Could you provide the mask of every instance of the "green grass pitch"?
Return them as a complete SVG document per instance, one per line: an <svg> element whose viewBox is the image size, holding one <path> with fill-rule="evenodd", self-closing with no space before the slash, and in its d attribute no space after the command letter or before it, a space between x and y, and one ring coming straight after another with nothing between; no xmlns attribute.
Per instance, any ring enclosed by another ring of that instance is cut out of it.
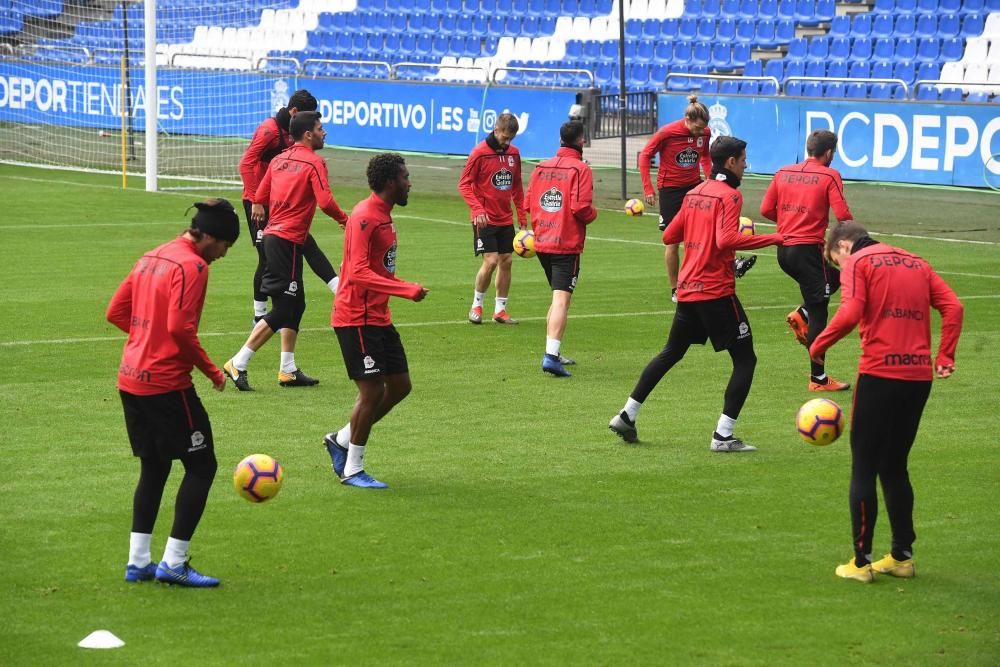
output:
<svg viewBox="0 0 1000 667"><path fill-rule="evenodd" d="M771 247L737 288L750 316L759 360L756 379L736 432L761 449L750 455L714 455L708 448L729 370L729 356L694 347L650 397L639 420L641 445L627 447L606 428L647 361L662 346L672 315L654 216L627 218L621 211L617 172L597 173L599 218L591 227L563 350L580 361L571 379L557 380L539 372L549 294L537 262L516 258L509 310L520 327L466 323L475 270L466 208L453 189L462 161L413 157L411 204L396 211L399 275L431 289L423 303L394 300L393 313L410 357L414 392L372 432L366 467L392 488L376 493L342 487L333 477L321 436L345 423L355 395L328 324L331 297L313 274L296 360L323 383L311 390L277 386L278 348L272 340L249 368L257 393L213 392L200 374L194 379L213 421L220 471L192 546L194 567L223 579L216 591L123 583L136 465L129 452L114 380L124 337L102 317L113 290L140 254L183 230L188 204L204 195L241 196L232 186L148 194L137 179L122 193L119 177L0 166L4 332L0 336L3 473L0 477L0 665L424 664L994 665L1000 662L1000 516L996 509L1000 462L994 419L1000 406L1000 198L992 192L847 184L847 195L857 218L892 242L926 257L962 298L966 312L955 377L935 384L910 463L916 495L917 579L881 578L870 586L836 579L832 569L851 554L848 500L849 438L822 449L801 442L792 421L807 394L807 355L787 331L783 317L798 301L797 287L778 270ZM201 327L203 345L219 365L238 349L250 329L253 251L245 236L213 270ZM254 451L274 455L286 468L285 486L276 500L255 506L239 498L230 484L234 464ZM335 195L346 209L364 196L366 155L328 152ZM853 381L859 349L854 334L829 353L832 375ZM176 465L154 535L153 557L162 553L181 469ZM319 215L313 232L336 264L342 251L339 226ZM96 628L124 638L124 649L88 652L75 644ZM747 180L745 214L755 219L766 179ZM876 557L889 548L884 510L876 532ZM834 397L849 411L850 395Z"/></svg>

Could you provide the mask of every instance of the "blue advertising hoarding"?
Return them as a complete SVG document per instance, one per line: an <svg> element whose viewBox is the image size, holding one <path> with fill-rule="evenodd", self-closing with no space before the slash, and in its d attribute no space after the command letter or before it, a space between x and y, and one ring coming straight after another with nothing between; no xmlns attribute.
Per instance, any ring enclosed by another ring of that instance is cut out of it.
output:
<svg viewBox="0 0 1000 667"><path fill-rule="evenodd" d="M700 98L709 108L713 134L738 136L748 142L748 161L753 172L769 174L786 165L805 159L805 139L813 130L828 129L838 134L839 142L833 166L847 179L947 185L985 186L984 165L993 180L1000 175L1000 162L989 158L1000 153L1000 109L993 105L824 100L796 98L765 98L707 95ZM687 103L686 95L660 95L659 110L661 124L681 118Z"/></svg>
<svg viewBox="0 0 1000 667"><path fill-rule="evenodd" d="M257 124L285 102L297 85L308 88L319 100L319 108L332 145L456 154L466 154L491 131L497 114L509 110L519 117L520 131L516 143L526 158L550 157L559 146L559 126L567 119L570 106L577 100L575 90L502 88L479 85L435 84L388 81L283 78L253 73L162 70L157 73L160 131L172 134L224 136L250 138ZM10 61L0 62L0 122L115 129L121 122L122 91L119 70L112 67L59 67ZM144 128L146 104L143 87L143 70L131 70L132 111L136 128Z"/></svg>

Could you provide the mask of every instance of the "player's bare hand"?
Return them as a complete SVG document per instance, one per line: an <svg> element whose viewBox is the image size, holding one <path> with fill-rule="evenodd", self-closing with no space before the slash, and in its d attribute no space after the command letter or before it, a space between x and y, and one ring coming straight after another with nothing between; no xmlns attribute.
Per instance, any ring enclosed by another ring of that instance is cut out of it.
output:
<svg viewBox="0 0 1000 667"><path fill-rule="evenodd" d="M221 382L213 382L213 389L219 392L224 391L226 386L226 379L224 375Z"/></svg>
<svg viewBox="0 0 1000 667"><path fill-rule="evenodd" d="M656 200L656 195L654 194L648 194L645 196L645 200L646 204L652 205L655 204Z"/></svg>
<svg viewBox="0 0 1000 667"><path fill-rule="evenodd" d="M954 365L940 365L940 364L936 366L936 373L937 377L941 379L945 379L949 377L954 373L955 369Z"/></svg>
<svg viewBox="0 0 1000 667"><path fill-rule="evenodd" d="M418 302L422 301L428 294L429 290L421 286L420 288L420 292L414 297L413 301Z"/></svg>
<svg viewBox="0 0 1000 667"><path fill-rule="evenodd" d="M476 216L473 220L473 224L479 229L483 229L488 223L488 218L485 214L481 214Z"/></svg>
<svg viewBox="0 0 1000 667"><path fill-rule="evenodd" d="M265 209L263 205L259 204L253 204L251 211L251 220L258 225L264 223L265 219Z"/></svg>

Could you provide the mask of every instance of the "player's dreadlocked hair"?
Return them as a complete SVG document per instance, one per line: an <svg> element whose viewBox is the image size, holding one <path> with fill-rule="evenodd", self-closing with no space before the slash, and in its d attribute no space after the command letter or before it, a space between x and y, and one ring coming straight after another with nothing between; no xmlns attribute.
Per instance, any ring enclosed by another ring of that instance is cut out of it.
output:
<svg viewBox="0 0 1000 667"><path fill-rule="evenodd" d="M370 161L367 168L367 177L369 186L372 191L377 193L383 190L386 184L398 177L405 165L404 159L401 155L394 153L385 153L374 156Z"/></svg>

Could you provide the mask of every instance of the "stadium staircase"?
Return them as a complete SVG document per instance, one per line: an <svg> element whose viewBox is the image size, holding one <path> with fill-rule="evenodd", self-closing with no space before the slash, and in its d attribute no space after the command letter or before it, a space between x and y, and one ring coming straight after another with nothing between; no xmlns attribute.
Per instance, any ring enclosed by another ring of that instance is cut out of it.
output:
<svg viewBox="0 0 1000 667"><path fill-rule="evenodd" d="M628 91L663 90L745 95L788 95L814 97L1000 102L1000 0L631 0L627 1L625 32L626 73L624 86ZM506 85L583 87L593 84L607 94L620 90L618 0L233 0L158 0L157 59L163 65L226 69L253 69L313 76L451 81L496 81ZM118 64L127 33L136 64L143 56L142 4L97 0L0 0L0 49L24 58Z"/></svg>

